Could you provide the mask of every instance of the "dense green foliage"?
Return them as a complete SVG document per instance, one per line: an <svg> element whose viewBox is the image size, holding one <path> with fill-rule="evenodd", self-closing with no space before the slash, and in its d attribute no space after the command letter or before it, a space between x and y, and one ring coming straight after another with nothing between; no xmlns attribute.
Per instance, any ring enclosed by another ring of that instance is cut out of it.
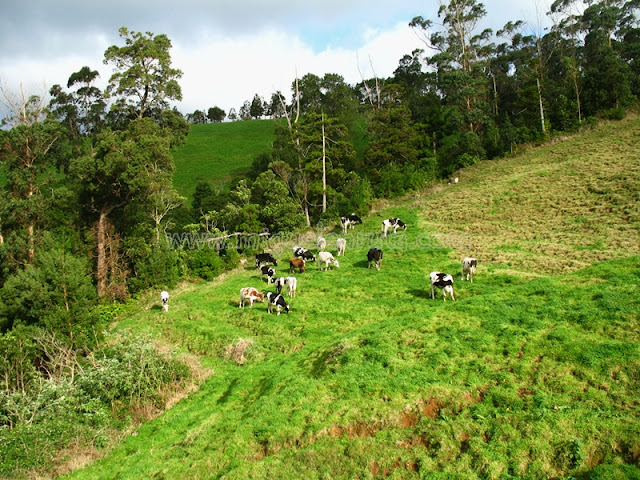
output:
<svg viewBox="0 0 640 480"><path fill-rule="evenodd" d="M163 408L165 402L179 385L189 380L190 372L184 363L161 356L148 338L122 335L108 335L100 345L94 348L91 356L85 357L66 347L64 340L47 333L44 329L17 328L0 338L0 354L3 376L12 371L20 375L20 388L4 388L0 397L0 459L0 475L4 478L21 477L23 473L48 466L51 472L78 453L73 449L102 449L110 443L117 428L128 425L133 419L137 421L150 418ZM36 362L48 375L47 381L36 381L39 374L33 366Z"/></svg>

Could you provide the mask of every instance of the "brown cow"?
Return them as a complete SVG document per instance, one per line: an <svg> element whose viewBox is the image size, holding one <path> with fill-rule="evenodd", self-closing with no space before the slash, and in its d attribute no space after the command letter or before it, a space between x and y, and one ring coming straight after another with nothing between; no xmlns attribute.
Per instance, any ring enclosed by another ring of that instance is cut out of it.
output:
<svg viewBox="0 0 640 480"><path fill-rule="evenodd" d="M305 271L305 267L306 261L302 258L296 257L292 257L294 258L290 258L289 262L290 266L289 272L294 273L296 268L298 268L301 274Z"/></svg>

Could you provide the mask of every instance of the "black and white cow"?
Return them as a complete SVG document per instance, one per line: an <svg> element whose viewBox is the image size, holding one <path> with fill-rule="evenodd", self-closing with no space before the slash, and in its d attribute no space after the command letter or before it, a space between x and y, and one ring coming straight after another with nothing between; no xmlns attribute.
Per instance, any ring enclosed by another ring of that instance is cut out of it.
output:
<svg viewBox="0 0 640 480"><path fill-rule="evenodd" d="M276 273L275 269L267 265L261 265L260 268L260 279L262 280L264 275L268 276L268 281L273 277L274 277Z"/></svg>
<svg viewBox="0 0 640 480"><path fill-rule="evenodd" d="M469 280L473 283L473 278L476 272L477 266L477 259L472 257L465 257L462 262L462 280L464 280L466 274L466 279Z"/></svg>
<svg viewBox="0 0 640 480"><path fill-rule="evenodd" d="M407 229L407 225L398 218L394 217L382 221L382 233L385 238L389 229L393 229L394 235L400 227L405 230Z"/></svg>
<svg viewBox="0 0 640 480"><path fill-rule="evenodd" d="M312 252L307 249L303 247L298 246L294 246L293 249L293 255L296 257L302 258L306 261L316 261L316 257Z"/></svg>
<svg viewBox="0 0 640 480"><path fill-rule="evenodd" d="M454 293L453 288L453 277L449 274L434 271L430 273L431 287L431 298L435 300L435 288L441 289L443 293L443 300L446 301L447 292L451 298L451 299L455 301Z"/></svg>
<svg viewBox="0 0 640 480"><path fill-rule="evenodd" d="M290 312L290 306L286 302L284 298L281 294L272 292L267 292L267 301L268 305L267 309L268 313L272 313L275 307L278 316L280 314L281 310L285 310L288 315Z"/></svg>
<svg viewBox="0 0 640 480"><path fill-rule="evenodd" d="M346 234L348 228L354 228L354 225L358 224L362 224L362 220L358 216L353 213L349 215L341 217L341 226L344 233Z"/></svg>
<svg viewBox="0 0 640 480"><path fill-rule="evenodd" d="M368 262L368 268L371 268L375 262L376 269L380 272L381 265L381 261L383 257L383 251L380 249L374 247L369 250L367 254Z"/></svg>
<svg viewBox="0 0 640 480"><path fill-rule="evenodd" d="M256 268L259 269L261 264L266 264L271 263L275 266L277 266L277 260L269 253L258 253L260 254L256 254Z"/></svg>
<svg viewBox="0 0 640 480"><path fill-rule="evenodd" d="M287 277L270 277L269 282L274 284L276 293L281 293L283 287L286 285L286 281Z"/></svg>
<svg viewBox="0 0 640 480"><path fill-rule="evenodd" d="M168 312L169 304L169 295L168 291L162 291L161 293L161 297L162 309L164 312Z"/></svg>

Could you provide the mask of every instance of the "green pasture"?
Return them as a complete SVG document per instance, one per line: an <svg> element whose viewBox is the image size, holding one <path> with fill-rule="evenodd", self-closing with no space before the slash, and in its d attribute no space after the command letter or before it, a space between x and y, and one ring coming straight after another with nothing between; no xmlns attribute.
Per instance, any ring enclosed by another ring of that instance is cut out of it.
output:
<svg viewBox="0 0 640 480"><path fill-rule="evenodd" d="M250 257L245 265L210 282L182 285L172 291L170 313L161 313L156 291L139 300L138 308L122 316L113 328L148 333L179 351L197 355L202 366L213 372L194 393L120 442L102 450L103 459L68 476L80 479L124 478L327 479L386 478L473 479L640 479L640 216L639 118L634 116L500 160L483 162L458 173L460 184L442 183L405 199L380 202L369 217L347 234L347 256L339 258L340 268L321 273L313 261L298 278L298 292L289 315L267 315L265 303L239 310L237 301L241 287L254 286L266 291L274 288L259 279ZM278 275L288 274L287 261L294 243L315 250L315 236L322 234L334 252L337 225L264 246L279 259ZM430 299L428 273L434 269L454 274L456 302ZM480 260L475 283L460 281L460 260L469 253ZM408 231L380 238L381 220L396 215L409 225ZM367 268L366 251L373 245L384 250L381 272Z"/></svg>
<svg viewBox="0 0 640 480"><path fill-rule="evenodd" d="M200 181L210 181L222 188L232 179L245 174L258 154L270 151L271 145L275 138L273 120L252 120L248 121L209 124L199 124L191 125L186 144L173 150L173 156L175 164L174 185L181 195L192 196L196 184Z"/></svg>
<svg viewBox="0 0 640 480"><path fill-rule="evenodd" d="M265 303L238 309L239 288L251 285L266 291L274 289L260 280L249 259L247 266L210 283L183 286L172 293L170 313L162 314L155 296L143 300L140 310L121 319L116 328L147 331L201 357L203 365L215 371L195 393L112 448L103 459L69 478L388 478L638 478L637 460L640 449L639 396L640 368L640 256L597 263L567 275L529 277L501 272L481 263L475 283L460 281L458 252L440 247L432 235L438 233L423 227L425 211L400 204L374 214L348 233L346 257L340 257L340 268L321 273L314 262L298 277L298 292L289 315L267 315ZM428 274L432 269L454 273L456 302L429 298ZM385 240L378 234L381 219L397 215L409 224L409 229ZM279 260L278 275L286 274L292 241L270 247ZM367 268L366 252L370 246L381 246L385 254L380 272ZM241 339L253 342L245 353L242 365L227 356ZM330 250L335 251L335 231L324 231ZM302 244L313 249L312 240Z"/></svg>

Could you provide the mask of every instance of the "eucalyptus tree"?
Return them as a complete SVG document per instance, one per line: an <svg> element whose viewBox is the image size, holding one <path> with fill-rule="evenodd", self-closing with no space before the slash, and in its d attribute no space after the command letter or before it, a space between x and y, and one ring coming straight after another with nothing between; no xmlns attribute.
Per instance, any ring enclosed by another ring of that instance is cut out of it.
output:
<svg viewBox="0 0 640 480"><path fill-rule="evenodd" d="M525 119L523 123L530 125L539 124L538 130L543 137L547 132L546 105L547 101L545 93L549 60L554 56L559 44L559 35L555 32L543 36L538 32L534 32L528 35L521 33L526 27L523 21L516 22L509 22L496 34L500 37L510 39L509 44L503 44L499 50L506 61L502 66L509 69L510 83L517 93L516 108Z"/></svg>
<svg viewBox="0 0 640 480"><path fill-rule="evenodd" d="M638 93L634 86L640 86L630 66L634 66L633 60L638 61L638 45L640 37L638 30L638 11L640 3L636 0L555 0L551 7L551 12L562 16L559 24L561 32L579 36L575 32L579 31L583 43L581 61L579 67L582 77L584 107L586 114L591 115L606 109L629 106L635 99L634 90ZM635 73L639 73L637 62Z"/></svg>
<svg viewBox="0 0 640 480"><path fill-rule="evenodd" d="M59 122L45 118L47 110L41 98L36 95L27 96L22 89L20 95L14 95L3 88L2 92L6 103L11 106L5 121L11 128L7 130L0 130L0 165L4 166L6 177L0 196L0 218L3 231L0 235L7 244L14 266L31 264L34 258L36 242L46 218L45 214L50 196L45 194L45 186L50 179L50 169L55 163L54 147L62 134Z"/></svg>
<svg viewBox="0 0 640 480"><path fill-rule="evenodd" d="M592 114L598 111L629 106L634 102L635 98L631 91L632 81L632 73L628 64L618 53L622 32L638 20L633 13L638 7L638 2L633 2L621 0L590 1L582 16L583 29L586 33L584 55L585 110Z"/></svg>
<svg viewBox="0 0 640 480"><path fill-rule="evenodd" d="M58 145L62 148L68 148L68 153L59 155L59 168L68 169L69 159L72 155L83 155L86 149L91 150L97 133L106 126L106 110L107 104L102 91L96 85L99 75L98 71L92 70L85 65L79 71L72 73L68 80L67 85L68 93L61 85L54 85L49 91L51 98L49 103L50 117L60 122L65 129L66 134Z"/></svg>
<svg viewBox="0 0 640 480"><path fill-rule="evenodd" d="M123 110L126 114L141 119L150 108L158 108L163 110L168 108L168 100L182 100L182 91L178 82L183 72L172 67L170 51L172 45L170 39L164 34L155 35L150 32L143 33L130 31L125 27L121 27L118 32L126 44L122 46L111 45L104 53L104 63L113 65L115 72L110 78L107 88L107 93L122 100L111 107Z"/></svg>
<svg viewBox="0 0 640 480"><path fill-rule="evenodd" d="M405 189L406 183L403 174L413 168L418 161L419 143L417 131L412 120L412 114L407 105L395 100L402 96L401 86L393 84L388 84L382 89L381 94L382 101L381 108L373 110L368 121L368 129L370 141L365 152L362 168L367 174L375 191L380 195L390 195L399 193Z"/></svg>
<svg viewBox="0 0 640 480"><path fill-rule="evenodd" d="M269 114L272 118L276 119L284 117L284 107L280 101L282 94L280 91L275 91L277 92L272 93L270 101L267 107Z"/></svg>
<svg viewBox="0 0 640 480"><path fill-rule="evenodd" d="M452 136L451 144L460 144L459 136L464 134L469 146L479 145L481 137L485 131L493 126L494 119L491 114L490 93L486 70L488 53L492 48L490 41L492 31L488 29L477 31L478 23L487 13L483 4L475 0L451 0L447 3L441 2L437 14L439 22L417 16L409 24L419 35L429 50L438 52L427 58L427 65L436 72L438 94L442 97L443 108L448 111L445 115L444 136ZM484 155L483 148L474 148L470 154L476 157ZM452 164L457 161L454 154L445 161ZM476 141L470 138L478 137Z"/></svg>
<svg viewBox="0 0 640 480"><path fill-rule="evenodd" d="M70 169L71 176L75 179L81 204L94 225L96 244L96 278L98 296L106 296L109 278L114 279L112 265L108 264L108 254L116 254L117 245L109 251L108 239L110 230L121 234L128 221L128 215L140 210L149 214L156 229L156 238L159 238L160 223L170 205L180 202L172 188L173 161L169 152L170 134L164 132L151 118L132 120L125 131L106 129L99 134L93 154L73 159Z"/></svg>

